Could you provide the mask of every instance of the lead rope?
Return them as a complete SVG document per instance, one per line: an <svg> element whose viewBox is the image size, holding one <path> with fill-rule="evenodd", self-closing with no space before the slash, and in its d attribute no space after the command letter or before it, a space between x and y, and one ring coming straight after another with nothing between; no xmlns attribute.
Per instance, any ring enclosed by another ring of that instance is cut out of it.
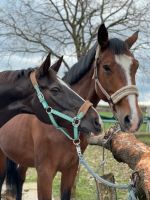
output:
<svg viewBox="0 0 150 200"><path fill-rule="evenodd" d="M135 184L131 182L130 184L119 184L113 183L104 179L98 175L98 174L94 172L92 168L88 165L83 156L81 152L81 150L80 143L76 143L78 144L75 144L77 153L78 155L80 164L82 164L87 170L98 182L102 183L107 186L110 187L120 189L127 189L128 191L128 200L139 200L136 194L136 189Z"/></svg>
<svg viewBox="0 0 150 200"><path fill-rule="evenodd" d="M46 101L42 93L39 88L38 84L35 77L35 71L30 74L31 81L36 91L37 95L38 98L43 107L46 111L48 115L50 120L54 126L65 134L65 136L72 140L74 145L76 146L76 150L79 158L80 164L82 164L93 177L100 182L110 187L114 187L120 189L128 189L129 193L128 200L137 200L135 193L136 187L135 189L134 184L124 185L115 184L108 181L104 179L94 172L89 166L86 162L81 152L80 141L79 137L79 133L78 128L80 124L80 121L84 116L92 104L88 101L83 104L79 110L80 113L79 113L73 118L56 110L51 108ZM53 116L54 115L59 116L59 117L64 119L72 123L74 133L74 137L72 138L63 128L59 126Z"/></svg>
<svg viewBox="0 0 150 200"><path fill-rule="evenodd" d="M138 96L139 95L137 87L134 85L128 85L121 88L110 96L101 84L98 78L98 73L97 68L98 62L100 59L100 52L101 50L99 45L98 45L96 50L95 59L94 71L93 78L95 81L95 89L98 96L98 89L105 95L108 101L113 112L115 112L115 104L116 104L123 98L129 95L134 94ZM106 185L108 184L108 187L110 182L105 180L104 182L103 179L93 172L93 170L89 168L82 155L81 157L79 157L80 161L87 169L93 176L97 180L98 180ZM129 193L129 195L128 199L131 200L137 200L135 193L136 189L133 184L128 184L130 185L122 185L120 189L128 189ZM102 161L103 173L104 171L104 147L103 149L103 157ZM110 187L114 187L119 188L119 185L112 183L111 182ZM120 129L119 124L120 123L116 123L117 127L118 125L118 130ZM109 137L108 140L111 140L111 137ZM116 120L116 116L114 116Z"/></svg>

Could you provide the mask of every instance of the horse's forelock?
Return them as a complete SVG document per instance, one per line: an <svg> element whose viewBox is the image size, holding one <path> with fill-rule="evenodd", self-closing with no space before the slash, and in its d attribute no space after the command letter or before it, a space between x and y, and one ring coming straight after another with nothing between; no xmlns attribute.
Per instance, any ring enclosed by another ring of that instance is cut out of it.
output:
<svg viewBox="0 0 150 200"><path fill-rule="evenodd" d="M117 55L122 54L124 54L127 50L128 48L125 42L117 38L113 38L109 40L108 48L115 54Z"/></svg>

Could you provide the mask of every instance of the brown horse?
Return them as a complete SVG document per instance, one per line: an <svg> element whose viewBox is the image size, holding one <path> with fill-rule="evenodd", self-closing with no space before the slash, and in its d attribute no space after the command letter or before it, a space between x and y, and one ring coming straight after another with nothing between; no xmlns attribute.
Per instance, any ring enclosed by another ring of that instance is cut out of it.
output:
<svg viewBox="0 0 150 200"><path fill-rule="evenodd" d="M75 90L84 98L89 99L96 106L100 99L102 99L109 102L114 112L120 123L122 129L126 131L136 131L140 124L142 117L137 101L137 92L134 87L127 91L130 87L125 87L135 85L135 75L138 67L138 63L131 53L129 49L134 43L138 37L137 33L134 34L124 42L118 39L108 39L108 34L104 25L101 25L98 32L98 45L94 45L87 55L82 58L67 74L64 78L72 87ZM0 130L0 144L2 149L8 157L23 167L18 168L20 176L17 175L17 180L19 185L18 192L22 187L22 183L24 180L25 173L28 166L35 166L39 175L41 172L41 178L38 178L38 196L40 200L51 200L51 191L52 181L57 171L62 171L61 186L61 200L70 200L71 190L77 172L78 164L78 160L75 147L64 135L52 126L47 126L40 122L34 117L24 115L16 118L11 121L4 127ZM84 151L87 145L85 134L80 135L82 151ZM9 145L10 137L18 142L14 144L13 148ZM117 95L117 101L114 94L117 90L121 91L121 96ZM22 132L22 138L17 136L19 132ZM42 180L44 184L40 185L39 181ZM21 199L20 193L16 199ZM25 149L21 148L24 146L28 147ZM19 120L21 123L16 124ZM12 124L15 124L14 129ZM98 77L99 83L97 80Z"/></svg>

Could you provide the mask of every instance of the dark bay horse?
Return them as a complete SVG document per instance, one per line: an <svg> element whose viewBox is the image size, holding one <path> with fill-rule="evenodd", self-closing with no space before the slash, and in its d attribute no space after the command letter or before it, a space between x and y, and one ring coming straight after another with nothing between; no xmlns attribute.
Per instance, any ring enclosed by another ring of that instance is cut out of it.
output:
<svg viewBox="0 0 150 200"><path fill-rule="evenodd" d="M52 84L49 84L49 91L47 88L43 83L40 84L40 88L42 88L45 92L45 96L47 100L48 97L51 98L51 102L50 106L53 108L60 108L61 112L69 115L72 117L76 116L76 115L78 111L82 106L85 101L76 93L63 81L58 77L57 77L55 73L52 69L56 70L55 71L59 69L61 62L62 58L51 67L53 68L48 70L51 71L47 73L50 75L50 74L51 73L51 76L49 76L49 81ZM79 128L79 130L88 133L92 132L97 134L100 132L101 128L100 120L99 116L97 112L94 108L90 106L87 111L85 116L84 117L81 121ZM2 155L2 162L0 166L0 182L1 184L4 178L4 171L6 163L6 159L4 162L4 159L3 161L4 155ZM61 119L61 117L58 122L58 124L63 124L63 127L68 126L64 120L60 123ZM43 68L46 64L50 65L50 61L49 63L47 59L50 59L49 55L43 64ZM28 137L26 139L27 134L24 138L24 145L27 141L30 145L31 144ZM19 145L18 144L17 137L15 146ZM26 129L29 125L25 123ZM50 92L51 96L50 97L48 95ZM23 136L19 136L18 138L22 137L23 140ZM66 101L64 101L64 98L66 98ZM11 140L11 136L9 142L9 144ZM45 76L43 75L45 74L41 75L41 76ZM49 68L48 65L47 68ZM59 97L59 102L58 100ZM15 128L15 123L14 126ZM38 147L40 150L39 146Z"/></svg>
<svg viewBox="0 0 150 200"><path fill-rule="evenodd" d="M38 84L49 106L63 113L64 112L71 116L76 115L79 109L84 102L82 98L65 84L62 80L57 77L55 73L50 66L50 53L46 59L40 67L35 69L20 70L14 71L5 71L0 73L0 127L14 116L21 113L25 113L34 114L42 121L46 123L51 123L47 114L40 103L32 83L29 75L34 73L34 78ZM98 115L94 108L89 109L90 114L86 115L85 123L83 119L80 127L84 126L84 129L88 129L87 125L87 121L90 121L89 125L94 128L99 125L98 120ZM61 64L61 59L53 66L56 68Z"/></svg>
<svg viewBox="0 0 150 200"><path fill-rule="evenodd" d="M102 99L110 103L114 113L118 119L123 130L128 131L136 131L138 128L142 119L141 112L137 102L137 92L134 87L125 87L135 85L135 75L139 64L130 51L130 47L134 44L138 37L137 33L134 34L125 41L122 41L118 39L109 39L107 30L104 25L101 25L98 32L98 45L96 45L76 64L72 68L63 79L70 84L74 90L78 92L83 98L88 99L96 106L100 99ZM70 200L71 190L78 168L78 159L74 145L60 132L53 127L45 125L34 117L25 115L23 116L18 116L8 123L0 132L0 145L5 154L19 164L18 172L16 180L18 185L19 194L17 199L21 199L21 195L20 193L25 176L26 168L29 166L35 166L45 178L43 182L44 183L38 191L40 200L44 200L51 199L51 191L52 181L57 171L62 171L61 184L61 200ZM15 140L18 138L18 143L11 149L9 147L7 138L10 137L15 138ZM82 152L86 149L87 143L85 135L81 134L80 136ZM35 145L40 151L43 145L44 153L37 154L32 150ZM117 95L118 100L112 95L118 91L121 91L121 95ZM36 166L37 164L34 160L36 155L40 166ZM33 139L33 135L39 137L39 142ZM18 137L18 132L22 132L22 139ZM28 147L24 149L22 147L28 143ZM26 142L22 143L25 136L27 138ZM100 84L96 81L98 77ZM25 121L23 126L19 125L24 123L21 121ZM12 124L16 125L14 129ZM1 156L5 159L5 155ZM30 138L30 143L27 142ZM130 88L130 91L126 90ZM21 123L16 124L19 121Z"/></svg>

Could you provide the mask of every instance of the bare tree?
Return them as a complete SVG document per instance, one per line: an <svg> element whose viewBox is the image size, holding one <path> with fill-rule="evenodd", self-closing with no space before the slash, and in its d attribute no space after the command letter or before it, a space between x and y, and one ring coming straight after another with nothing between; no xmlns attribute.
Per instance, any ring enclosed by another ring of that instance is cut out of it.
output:
<svg viewBox="0 0 150 200"><path fill-rule="evenodd" d="M0 52L21 53L44 53L50 51L57 57L61 54L69 55L69 57L73 55L78 59L87 52L96 37L98 27L102 21L104 22L112 34L127 35L130 30L130 32L136 30L141 29L143 36L135 49L144 48L148 48L149 42L148 34L150 17L148 13L150 6L149 1L134 0L96 0L95 2L88 0L45 0L41 1L35 0L22 0L20 1L6 0L2 6L0 3L0 40L2 43ZM69 68L68 62L64 61L66 66Z"/></svg>

